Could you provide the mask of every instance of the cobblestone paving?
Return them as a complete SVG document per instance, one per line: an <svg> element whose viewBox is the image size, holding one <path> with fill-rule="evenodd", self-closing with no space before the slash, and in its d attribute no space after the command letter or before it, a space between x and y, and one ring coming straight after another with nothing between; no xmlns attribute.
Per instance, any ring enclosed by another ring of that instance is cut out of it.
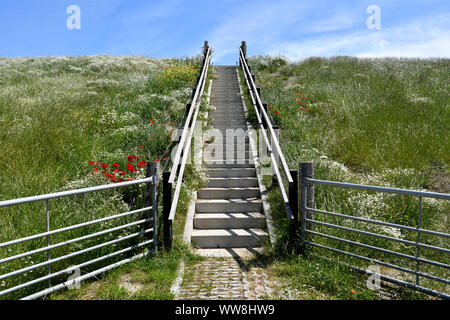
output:
<svg viewBox="0 0 450 320"><path fill-rule="evenodd" d="M250 300L270 299L274 282L270 280L268 275L261 263L238 260L231 258L209 258L184 271L185 272L180 291L176 298L179 299L227 299Z"/></svg>

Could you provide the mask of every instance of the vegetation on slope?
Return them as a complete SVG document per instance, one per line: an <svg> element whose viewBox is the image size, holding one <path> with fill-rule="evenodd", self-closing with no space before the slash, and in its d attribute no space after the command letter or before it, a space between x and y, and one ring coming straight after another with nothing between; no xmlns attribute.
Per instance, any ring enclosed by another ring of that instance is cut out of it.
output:
<svg viewBox="0 0 450 320"><path fill-rule="evenodd" d="M269 105L269 111L275 123L279 125L282 148L292 168L297 168L299 162L310 161L315 162L315 177L321 179L449 193L449 128L450 113L448 107L450 61L445 59L427 60L405 59L360 59L347 57L323 58L311 58L301 62L289 64L281 58L261 57L251 57L250 62L263 98ZM320 209L417 227L418 218L418 198L317 186L315 190L315 205ZM448 218L449 204L444 201L424 198L422 228L446 232L450 230ZM414 247L315 225L316 231L400 252L414 256L417 252ZM398 229L373 225L316 214L315 219L326 222L378 233L401 239L416 241L416 234ZM397 264L415 270L415 263L385 254L323 238L313 237L315 242ZM272 186L269 195L279 233L279 248L285 247L287 225L277 188ZM344 256L337 256L321 250L310 250L318 254L342 262L357 264L365 269L369 264ZM421 256L433 260L449 263L448 256L432 250L421 250ZM422 241L428 244L449 247L449 240L422 235ZM445 270L421 263L420 271L440 276L445 276ZM443 291L448 290L445 285L424 280L422 284ZM382 272L411 281L411 276L389 269ZM310 269L307 259L299 262L297 268ZM292 268L292 263L287 263L286 268Z"/></svg>
<svg viewBox="0 0 450 320"><path fill-rule="evenodd" d="M0 133L0 201L15 198L145 177L145 162L157 159L164 165L167 156L165 152L177 127L181 121L200 67L200 58L159 60L140 57L93 56L89 57L65 57L0 59L0 125L2 129ZM127 211L142 205L143 186L49 201L51 230ZM0 209L0 242L46 231L45 214L45 202ZM55 257L138 231L137 226L53 250L50 256ZM77 230L50 237L52 244L100 230L134 221L135 217L128 217ZM121 243L63 261L52 266L53 270L58 270L116 250ZM46 246L48 240L44 238L5 248L0 250L0 258L8 257L21 252ZM0 275L47 259L47 252L0 265ZM8 278L0 282L0 290L46 274L47 267L31 270L22 276ZM45 287L46 282L10 295L5 298L16 298ZM83 274L95 267L82 269Z"/></svg>

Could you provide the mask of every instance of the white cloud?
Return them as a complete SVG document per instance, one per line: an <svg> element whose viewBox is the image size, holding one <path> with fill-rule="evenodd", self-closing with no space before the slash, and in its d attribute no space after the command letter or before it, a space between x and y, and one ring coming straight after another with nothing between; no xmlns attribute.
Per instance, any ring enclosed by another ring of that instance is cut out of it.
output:
<svg viewBox="0 0 450 320"><path fill-rule="evenodd" d="M348 7L330 7L323 13L324 18L307 21L311 14L311 10L318 10L310 5L298 2L286 0L258 5L244 3L240 12L225 21L214 28L208 38L215 49L214 60L226 60L226 56L233 54L237 56L237 48L241 40L247 40L251 54L257 52L275 55L281 54L292 60L296 60L311 56L325 56L348 55L363 57L381 57L385 56L404 57L450 57L450 14L437 14L420 17L404 22L390 21L382 23L382 30L367 30L365 22L367 16L365 11L360 8Z"/></svg>

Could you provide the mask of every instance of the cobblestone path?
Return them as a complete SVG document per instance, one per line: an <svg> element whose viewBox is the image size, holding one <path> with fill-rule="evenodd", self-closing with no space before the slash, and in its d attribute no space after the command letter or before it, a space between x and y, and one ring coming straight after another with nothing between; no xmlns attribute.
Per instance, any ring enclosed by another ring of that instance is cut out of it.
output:
<svg viewBox="0 0 450 320"><path fill-rule="evenodd" d="M275 285L274 281L270 279L268 274L261 263L252 261L250 262L232 258L208 258L190 268L190 270L185 269L182 285L176 299L227 299L250 300L270 299L272 296L272 290Z"/></svg>

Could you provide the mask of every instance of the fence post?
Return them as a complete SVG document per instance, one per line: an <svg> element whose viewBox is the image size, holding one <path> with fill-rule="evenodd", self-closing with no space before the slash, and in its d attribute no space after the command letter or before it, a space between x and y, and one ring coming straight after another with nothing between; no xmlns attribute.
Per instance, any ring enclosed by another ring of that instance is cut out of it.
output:
<svg viewBox="0 0 450 320"><path fill-rule="evenodd" d="M419 208L418 217L417 232L417 236L416 243L419 244L421 240L421 234L419 230L422 226L422 197L419 197ZM417 273L421 270L420 269L420 263L417 259L419 259L420 255L420 246L417 245L416 250L416 269ZM416 285L420 285L420 278L418 274L417 274L416 275Z"/></svg>
<svg viewBox="0 0 450 320"><path fill-rule="evenodd" d="M305 250L306 240L306 230L311 230L311 224L306 222L306 219L313 219L313 213L306 211L306 207L314 208L314 186L311 184L307 184L306 178L314 178L314 163L310 162L299 163L299 171L301 184L300 185L300 208L301 212L300 227L301 246L303 251Z"/></svg>
<svg viewBox="0 0 450 320"><path fill-rule="evenodd" d="M247 48L246 41L242 41L241 44L241 46L244 56L245 59L247 56Z"/></svg>
<svg viewBox="0 0 450 320"><path fill-rule="evenodd" d="M278 165L280 164L279 159L279 153L277 149L273 147L275 146L274 138L275 137L271 136L271 140L272 152L276 163L279 169L280 166ZM273 129L274 129L275 135L278 141L279 141L279 129L278 125L272 125ZM272 184L274 185L278 185L278 183L275 172L273 169L273 173ZM297 181L297 171L295 171L295 178ZM291 173L293 180L294 178L294 177Z"/></svg>
<svg viewBox="0 0 450 320"><path fill-rule="evenodd" d="M289 184L288 194L289 200L289 205L294 219L290 225L290 233L289 235L291 243L294 245L294 248L298 248L297 243L298 218L298 185L297 170L289 170L292 177L293 182Z"/></svg>
<svg viewBox="0 0 450 320"><path fill-rule="evenodd" d="M145 214L145 218L153 218L153 245L156 252L158 243L157 239L158 235L158 207L156 190L159 183L158 179L159 175L160 167L160 163L155 161L147 162L146 171L146 177L148 178L154 176L156 179L151 183L147 183L146 187L145 206L147 207L152 206L152 213L148 212ZM146 225L150 226L150 223Z"/></svg>
<svg viewBox="0 0 450 320"><path fill-rule="evenodd" d="M207 53L207 52L209 45L208 41L204 41L204 55L208 54Z"/></svg>
<svg viewBox="0 0 450 320"><path fill-rule="evenodd" d="M170 249L172 245L171 240L172 242L172 226L169 217L170 212L171 208L172 198L172 185L173 184L169 183L170 171L164 171L163 174L163 216L164 238L163 243L165 249Z"/></svg>

